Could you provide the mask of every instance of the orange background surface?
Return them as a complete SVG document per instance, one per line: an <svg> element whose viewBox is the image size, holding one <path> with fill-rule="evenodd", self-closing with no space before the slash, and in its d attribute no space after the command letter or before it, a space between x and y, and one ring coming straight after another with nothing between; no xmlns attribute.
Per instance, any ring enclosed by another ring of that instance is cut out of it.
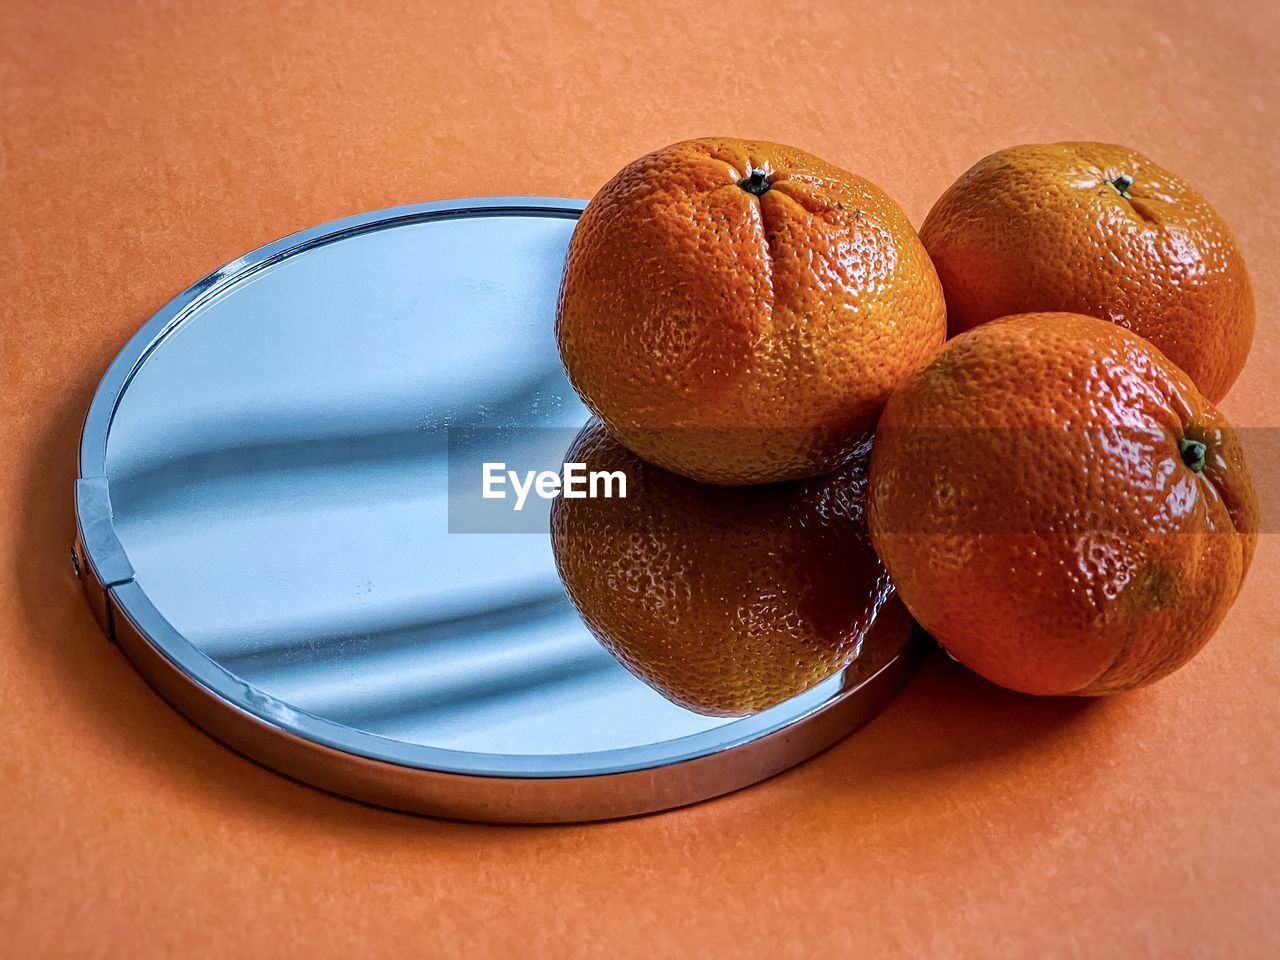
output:
<svg viewBox="0 0 1280 960"><path fill-rule="evenodd" d="M589 194L633 156L688 135L728 134L788 141L878 181L919 223L934 198L979 156L1012 142L1092 138L1131 143L1200 185L1238 233L1255 280L1260 324L1247 371L1223 407L1240 425L1280 427L1279 245L1280 7L1272 3L741 3L270 3L6 3L0 7L0 676L0 955L35 957L469 955L744 955L1275 956L1280 947L1280 695L1280 538L1264 536L1245 591L1218 636L1197 660L1165 683L1103 701L1037 700L996 690L938 656L874 723L807 765L734 796L659 816L592 826L500 827L433 821L360 806L286 781L217 745L162 703L100 634L69 572L75 439L94 385L125 338L176 290L239 254L299 228L370 208L463 194Z"/></svg>

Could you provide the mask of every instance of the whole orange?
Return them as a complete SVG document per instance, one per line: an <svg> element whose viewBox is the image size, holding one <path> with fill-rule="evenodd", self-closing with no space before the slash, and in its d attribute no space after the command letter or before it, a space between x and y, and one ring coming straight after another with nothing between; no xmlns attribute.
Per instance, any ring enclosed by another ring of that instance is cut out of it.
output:
<svg viewBox="0 0 1280 960"><path fill-rule="evenodd" d="M1254 331L1254 302L1244 261L1232 233L1208 202L1191 185L1135 150L1105 143L1071 142L1010 147L980 160L940 197L921 228L921 237L933 259L945 290L950 330L953 335L1000 316L1032 311L1072 311L1111 320L1144 336L1187 373L1207 399L1220 402L1243 368Z"/></svg>
<svg viewBox="0 0 1280 960"><path fill-rule="evenodd" d="M1035 694L1097 694L1144 685L1172 671L1192 657L1213 633L1236 596L1253 553L1258 509L1238 438L1230 425L1180 370L1142 338L1114 324L1080 314L1025 314L992 321L957 337L894 392L881 418L872 458L868 506L871 537L909 611L952 655L983 676L1007 687Z"/></svg>
<svg viewBox="0 0 1280 960"><path fill-rule="evenodd" d="M551 529L556 562L568 594L594 635L622 664L673 702L707 715L743 715L770 707L845 669L851 683L876 673L904 649L912 625L868 539L864 509L868 449L865 441L856 447L852 461L834 475L788 483L727 489L697 483L642 462L593 421L584 428L564 459L596 470L623 471L628 479L625 499L558 499L553 503Z"/></svg>
<svg viewBox="0 0 1280 960"><path fill-rule="evenodd" d="M711 138L683 142L656 151L626 166L592 198L573 233L561 288L556 327L560 350L569 378L588 406L624 444L646 460L695 479L722 484L755 483L817 475L837 467L854 437L873 422L892 388L941 344L946 334L942 292L927 254L901 208L871 182L791 147L760 141Z"/></svg>

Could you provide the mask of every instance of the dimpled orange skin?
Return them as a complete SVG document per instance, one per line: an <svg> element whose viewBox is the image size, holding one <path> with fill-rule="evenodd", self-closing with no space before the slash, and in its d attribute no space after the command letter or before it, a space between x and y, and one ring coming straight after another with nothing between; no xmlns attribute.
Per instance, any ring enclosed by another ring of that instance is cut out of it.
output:
<svg viewBox="0 0 1280 960"><path fill-rule="evenodd" d="M1011 147L984 158L960 178L936 203L919 231L944 285L951 335L998 317L1029 311L1077 312L1113 321L1146 337L1187 373L1208 400L1221 401L1244 366L1253 335L1255 304L1243 257L1230 230L1198 191L1136 150L1104 143L1069 142ZM1132 180L1124 195L1113 185L1122 175Z"/></svg>
<svg viewBox="0 0 1280 960"><path fill-rule="evenodd" d="M552 542L558 568L570 597L594 635L622 664L669 699L701 714L725 716L749 714L783 701L847 666L857 678L869 676L890 661L905 645L912 625L868 539L865 523L866 444L837 475L782 484L731 489L703 485L650 466L623 447L594 419L580 434L565 459L597 469L623 470L629 479L626 499L556 499L552 511Z"/></svg>
<svg viewBox="0 0 1280 960"><path fill-rule="evenodd" d="M936 273L902 209L872 183L796 149L762 141L710 138L683 142L651 153L626 166L591 200L573 234L561 287L556 330L568 377L589 408L632 450L652 463L702 481L724 484L755 483L817 475L835 468L851 439L874 421L893 386L935 351L945 337L945 309ZM759 197L739 184L755 170L767 171L767 188Z"/></svg>
<svg viewBox="0 0 1280 960"><path fill-rule="evenodd" d="M1120 327L1088 316L1050 313L1001 318L958 336L895 392L881 417L872 458L868 509L871 537L912 615L957 659L995 683L1033 694L1099 694L1141 686L1174 671L1197 652L1221 622L1241 586L1256 540L1257 504L1236 433L1180 370L1143 339ZM1199 473L1188 463L1182 440L1203 443L1204 467Z"/></svg>

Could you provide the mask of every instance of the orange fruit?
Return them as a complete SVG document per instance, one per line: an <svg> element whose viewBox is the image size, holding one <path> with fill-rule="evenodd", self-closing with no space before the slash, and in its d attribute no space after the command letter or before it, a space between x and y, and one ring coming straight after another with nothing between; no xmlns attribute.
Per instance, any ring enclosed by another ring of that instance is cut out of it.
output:
<svg viewBox="0 0 1280 960"><path fill-rule="evenodd" d="M762 141L710 138L683 142L656 151L626 166L591 199L572 236L560 292L556 328L560 352L571 381L587 405L626 446L650 462L702 481L724 484L756 483L816 475L837 468L849 445L875 418L892 388L941 344L946 334L942 293L929 258L901 208L871 182L796 149Z"/></svg>
<svg viewBox="0 0 1280 960"><path fill-rule="evenodd" d="M957 659L997 684L1034 694L1098 694L1140 686L1168 674L1193 656L1216 629L1239 591L1254 549L1258 508L1238 438L1230 425L1179 369L1140 336L1106 321L1075 314L1027 314L998 319L958 336L892 395L879 422L871 464L868 511L871 537L910 613Z"/></svg>
<svg viewBox="0 0 1280 960"><path fill-rule="evenodd" d="M895 658L906 644L912 625L868 539L864 514L867 444L857 445L853 460L835 475L789 483L728 489L700 484L649 465L628 451L594 419L579 434L564 461L585 463L592 470L622 470L628 479L626 499L557 499L552 506L551 526L554 555L569 596L595 636L625 667L674 702L699 713L719 716L748 714L773 706L847 667L850 681L869 677Z"/></svg>
<svg viewBox="0 0 1280 960"><path fill-rule="evenodd" d="M980 160L940 197L926 219L920 235L936 266L945 291L950 332L954 335L1001 316L1032 311L1079 312L1112 321L1143 335L1186 372L1208 400L1220 402L1243 368L1254 331L1254 301L1244 261L1233 235L1209 203L1192 186L1135 150L1105 143L1069 142L1011 147Z"/></svg>

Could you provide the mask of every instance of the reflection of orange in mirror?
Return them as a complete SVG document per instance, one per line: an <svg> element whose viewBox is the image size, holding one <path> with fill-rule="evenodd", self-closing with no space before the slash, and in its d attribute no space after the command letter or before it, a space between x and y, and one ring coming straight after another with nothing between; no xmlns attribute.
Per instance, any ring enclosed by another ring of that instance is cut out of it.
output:
<svg viewBox="0 0 1280 960"><path fill-rule="evenodd" d="M895 657L910 635L911 623L870 543L865 525L864 500L869 443L862 443L851 465L830 476L768 486L733 488L699 484L650 465L631 454L594 419L579 434L564 461L586 463L588 470L622 470L628 478L626 499L557 499L553 505L551 527L557 565L569 595L593 634L622 664L669 699L698 713L727 716L748 714L778 704L849 665L859 678L871 675Z"/></svg>

